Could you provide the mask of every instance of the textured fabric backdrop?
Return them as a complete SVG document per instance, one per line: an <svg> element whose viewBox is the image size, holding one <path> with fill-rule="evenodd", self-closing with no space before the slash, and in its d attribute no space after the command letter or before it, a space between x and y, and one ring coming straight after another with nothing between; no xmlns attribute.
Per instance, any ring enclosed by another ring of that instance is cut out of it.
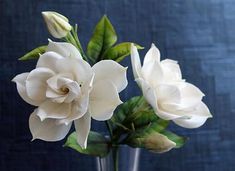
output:
<svg viewBox="0 0 235 171"><path fill-rule="evenodd" d="M55 10L70 18L71 23L78 23L80 38L84 46L88 41L95 24L103 14L107 14L115 27L119 37L119 41L134 41L146 47L141 54L144 54L153 41L160 48L163 58L169 57L180 62L184 78L201 88L206 95L204 100L209 107L214 118L209 120L201 129L188 130L177 127L172 124L171 129L180 134L188 136L190 140L183 148L160 155L142 151L140 162L140 171L234 171L235 167L235 69L235 0L229 0L112 0L37 0L22 0L18 1L8 0L0 0L0 95L0 171L7 171L21 170L26 171L95 171L95 161L92 157L79 154L71 150L62 147L63 142L49 143L38 140L30 142L31 137L28 126L28 118L33 109L19 97L14 84L10 81L16 74L32 70L35 65L35 61L25 62L20 62L16 59L38 45L46 44L49 36L44 25L40 12L44 10ZM128 75L130 83L127 89L122 95L123 101L132 95L136 95L140 93L132 78L131 67L129 67ZM123 62L124 66L130 65L130 57Z"/></svg>

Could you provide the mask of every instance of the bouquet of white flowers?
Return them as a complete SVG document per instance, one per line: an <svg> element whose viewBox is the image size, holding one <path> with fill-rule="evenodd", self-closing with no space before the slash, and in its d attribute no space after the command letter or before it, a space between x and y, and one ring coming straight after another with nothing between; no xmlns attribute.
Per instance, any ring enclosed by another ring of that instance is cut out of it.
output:
<svg viewBox="0 0 235 171"><path fill-rule="evenodd" d="M23 60L38 59L36 68L31 71L17 75L13 80L16 83L19 94L26 102L37 107L30 116L29 121L29 125L33 139L40 139L46 141L58 141L64 139L71 129L73 123L76 131L68 136L65 146L70 147L81 153L91 155L104 157L108 154L113 147L117 153L118 145L125 144L132 147L143 148L153 152L160 153L166 152L174 148L178 148L185 144L186 138L177 135L166 129L171 121L180 126L187 128L197 128L204 124L206 120L212 116L207 107L202 101L204 94L196 87L183 79L180 68L177 62L169 59L160 60L160 53L157 47L153 43L144 58L143 65L141 65L138 49L144 49L141 46L130 42L125 42L115 45L117 40L117 36L115 31L107 16L103 16L96 26L87 47L86 53L83 49L77 33L79 27L70 25L68 19L59 13L47 11L42 13L49 32L55 38L59 39L60 42L49 41L48 45L39 46L19 59ZM142 91L143 96L132 97L127 101L123 103L119 97L119 93L125 89L128 84L126 76L127 67L122 66L118 63L131 54L131 60L133 72L135 80ZM109 133L108 137L97 132L90 130L91 126L91 119L99 121L105 121ZM113 155L116 163L115 155Z"/></svg>

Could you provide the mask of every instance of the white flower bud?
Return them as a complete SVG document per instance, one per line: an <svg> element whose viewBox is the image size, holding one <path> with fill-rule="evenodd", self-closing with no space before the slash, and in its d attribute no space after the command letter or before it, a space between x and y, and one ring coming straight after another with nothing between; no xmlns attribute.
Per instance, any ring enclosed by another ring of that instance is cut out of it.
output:
<svg viewBox="0 0 235 171"><path fill-rule="evenodd" d="M44 19L47 26L48 30L53 37L57 38L61 38L65 37L72 28L72 27L69 23L68 19L64 16L56 12L50 11L45 11L41 13Z"/></svg>
<svg viewBox="0 0 235 171"><path fill-rule="evenodd" d="M151 134L144 139L144 143L146 148L155 153L162 153L166 152L170 150L176 146L176 143L167 138L166 136L156 132L155 132Z"/></svg>

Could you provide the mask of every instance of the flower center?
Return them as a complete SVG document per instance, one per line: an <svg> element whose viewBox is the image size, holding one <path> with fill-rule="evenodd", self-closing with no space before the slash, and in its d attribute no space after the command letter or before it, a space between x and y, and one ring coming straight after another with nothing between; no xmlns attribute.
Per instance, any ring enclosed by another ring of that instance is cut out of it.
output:
<svg viewBox="0 0 235 171"><path fill-rule="evenodd" d="M54 102L59 103L70 103L74 100L78 99L80 97L81 93L81 85L72 79L67 77L64 77L64 75L59 75L59 74L51 78L47 81L48 87L46 93L46 97L50 99Z"/></svg>
<svg viewBox="0 0 235 171"><path fill-rule="evenodd" d="M69 88L65 87L61 87L60 90L63 94L65 94L69 93Z"/></svg>

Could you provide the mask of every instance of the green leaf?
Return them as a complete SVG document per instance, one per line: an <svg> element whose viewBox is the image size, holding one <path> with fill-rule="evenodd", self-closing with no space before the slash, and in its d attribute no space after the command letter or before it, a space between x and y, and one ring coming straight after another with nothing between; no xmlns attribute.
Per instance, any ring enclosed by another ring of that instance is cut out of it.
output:
<svg viewBox="0 0 235 171"><path fill-rule="evenodd" d="M98 23L95 28L92 36L91 39L88 44L87 49L87 54L90 59L94 62L98 60L101 60L102 56L106 50L110 48L113 44L114 45L117 40L117 36L115 31L110 21L109 20L105 14Z"/></svg>
<svg viewBox="0 0 235 171"><path fill-rule="evenodd" d="M134 117L135 113L138 113L140 111L147 111L151 109L149 105L145 100L143 96L135 96L137 97L133 97L124 103L119 106L117 111L115 113L111 119L113 122L117 122L121 123L122 122L128 117Z"/></svg>
<svg viewBox="0 0 235 171"><path fill-rule="evenodd" d="M110 59L114 60L118 62L122 61L125 57L130 55L131 46L131 42L125 42L118 44L111 48L107 50L105 54L104 53L104 58L102 59ZM139 49L145 49L139 45L135 44L138 50Z"/></svg>
<svg viewBox="0 0 235 171"><path fill-rule="evenodd" d="M109 148L107 139L102 135L96 132L92 131L91 130L88 137L87 148L85 149L81 148L81 147L77 142L77 137L76 132L71 133L67 139L66 143L64 145L65 147L69 147L83 154L87 154L88 155L104 157L105 156L109 153Z"/></svg>
<svg viewBox="0 0 235 171"><path fill-rule="evenodd" d="M126 102L119 106L118 110L115 113L111 119L114 125L117 123L121 124L130 129L131 123L133 127L134 125L134 129L143 128L141 127L147 126L151 123L153 122L157 122L165 128L168 126L169 121L167 121L163 120L158 117L144 98L143 96L138 96L130 99Z"/></svg>
<svg viewBox="0 0 235 171"><path fill-rule="evenodd" d="M119 106L118 108L111 119L113 130L114 139L117 140L121 137L125 137L121 135L123 135L127 136L133 132L144 129L144 128L148 127L153 124L157 124L159 129L163 130L164 129L168 126L169 122L159 118L152 109L151 107L144 98L143 96L138 96L130 99L126 102Z"/></svg>
<svg viewBox="0 0 235 171"><path fill-rule="evenodd" d="M45 45L46 46L41 46L34 49L26 54L20 58L18 59L21 60L26 60L35 59L39 58L40 54L41 54L45 53L47 46Z"/></svg>

